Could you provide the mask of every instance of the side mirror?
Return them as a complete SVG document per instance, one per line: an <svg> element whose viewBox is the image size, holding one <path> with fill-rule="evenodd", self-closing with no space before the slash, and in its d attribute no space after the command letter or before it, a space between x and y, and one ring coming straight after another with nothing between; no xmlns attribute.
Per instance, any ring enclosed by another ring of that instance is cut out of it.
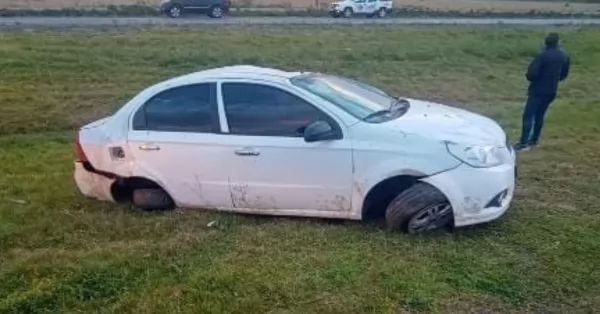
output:
<svg viewBox="0 0 600 314"><path fill-rule="evenodd" d="M307 126L304 131L304 138L306 142L315 142L320 141L337 139L338 138L337 134L330 124L325 121L320 120L315 122L314 122Z"/></svg>

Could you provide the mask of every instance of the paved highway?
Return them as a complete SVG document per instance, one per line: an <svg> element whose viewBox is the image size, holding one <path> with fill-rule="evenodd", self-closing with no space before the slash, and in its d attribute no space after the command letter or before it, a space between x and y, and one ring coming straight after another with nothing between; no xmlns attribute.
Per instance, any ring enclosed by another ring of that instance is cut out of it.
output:
<svg viewBox="0 0 600 314"><path fill-rule="evenodd" d="M131 25L135 26L152 25L497 25L552 26L600 26L600 19L577 19L557 18L551 19L529 18L399 18L371 19L358 17L350 19L338 19L323 17L228 17L221 19L212 19L202 16L173 19L163 17L77 17L6 17L0 18L0 28L60 27L98 27Z"/></svg>

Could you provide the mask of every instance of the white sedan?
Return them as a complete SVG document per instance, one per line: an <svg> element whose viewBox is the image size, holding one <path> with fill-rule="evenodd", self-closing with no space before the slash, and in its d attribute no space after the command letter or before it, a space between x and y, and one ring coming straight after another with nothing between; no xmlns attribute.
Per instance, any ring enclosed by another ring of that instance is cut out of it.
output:
<svg viewBox="0 0 600 314"><path fill-rule="evenodd" d="M462 226L486 222L500 217L508 209L515 188L516 160L505 133L497 123L485 117L462 110L424 101L392 97L379 89L352 79L316 73L292 72L243 65L206 70L161 82L142 91L111 116L81 127L76 142L75 181L82 194L97 199L132 203L141 209L204 208L252 214L336 218L357 220L384 216L390 229L415 233L448 226Z"/></svg>

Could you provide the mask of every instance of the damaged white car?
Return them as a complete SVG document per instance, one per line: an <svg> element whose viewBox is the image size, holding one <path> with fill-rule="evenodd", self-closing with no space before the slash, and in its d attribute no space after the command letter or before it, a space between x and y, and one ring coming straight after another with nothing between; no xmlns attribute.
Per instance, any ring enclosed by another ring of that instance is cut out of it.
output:
<svg viewBox="0 0 600 314"><path fill-rule="evenodd" d="M358 220L384 216L389 228L415 233L448 226L462 226L486 222L500 217L509 208L515 187L516 159L505 133L497 123L485 117L462 110L423 101L393 97L370 85L346 78L316 73L290 72L251 66L233 66L203 71L175 78L147 88L128 102L113 115L85 126L79 130L76 143L75 181L82 194L98 199L132 203L143 209L166 209L175 207L202 208L253 214L334 218Z"/></svg>

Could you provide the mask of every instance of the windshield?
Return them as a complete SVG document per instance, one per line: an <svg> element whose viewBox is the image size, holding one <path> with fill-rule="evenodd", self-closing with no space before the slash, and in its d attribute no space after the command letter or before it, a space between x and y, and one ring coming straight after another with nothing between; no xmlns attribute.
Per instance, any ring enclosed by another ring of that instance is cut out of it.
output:
<svg viewBox="0 0 600 314"><path fill-rule="evenodd" d="M396 101L393 97L389 96L384 92L376 88L360 82L345 78L318 74L307 74L294 77L291 80L292 84L308 91L332 103L357 118L362 120L376 112L389 109Z"/></svg>

